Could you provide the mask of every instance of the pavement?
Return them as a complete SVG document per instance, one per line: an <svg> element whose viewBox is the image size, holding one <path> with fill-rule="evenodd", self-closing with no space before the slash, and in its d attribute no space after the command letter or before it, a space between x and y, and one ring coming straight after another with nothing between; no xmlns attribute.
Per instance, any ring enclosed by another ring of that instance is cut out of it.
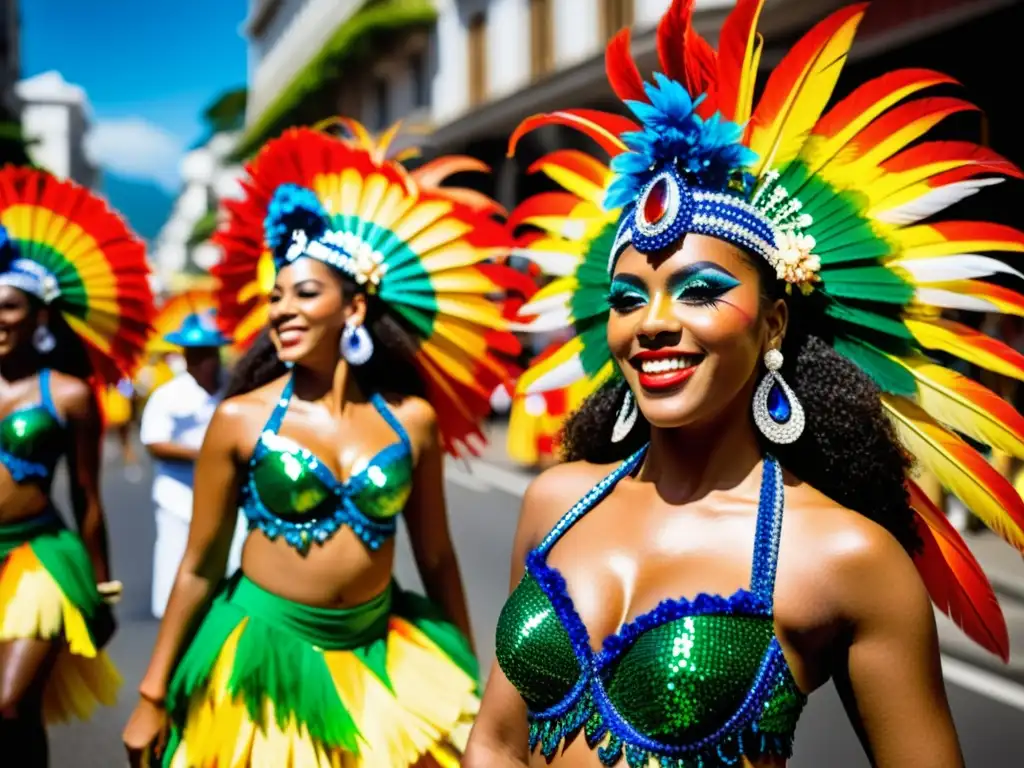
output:
<svg viewBox="0 0 1024 768"><path fill-rule="evenodd" d="M51 733L51 765L78 768L122 768L125 764L119 735L135 702L134 691L147 663L158 625L148 614L152 546L155 533L149 497L150 473L144 464L141 477L128 477L110 448L105 452L104 492L110 531L114 574L125 583L125 595L118 609L119 630L109 649L126 680L117 706L99 711L90 722L55 727ZM450 523L464 576L482 669L489 670L493 662L494 627L508 588L510 550L522 491L532 475L502 460L500 442L479 460L448 463L447 488ZM956 656L947 632L943 634L943 665L949 699L968 767L1019 765L1024 744L1024 687L1007 674L995 674L1002 665L987 665L965 653ZM831 684L812 695L797 732L795 755L788 768L867 768L869 764ZM400 532L396 576L408 589L420 586L403 528ZM1013 563L1007 562L1005 576L1011 588L1018 582ZM59 482L55 489L58 500L66 499L66 485ZM980 553L988 548L987 541L970 543ZM0 766L11 764L0 754ZM1024 634L1020 634L1017 644L1024 647Z"/></svg>

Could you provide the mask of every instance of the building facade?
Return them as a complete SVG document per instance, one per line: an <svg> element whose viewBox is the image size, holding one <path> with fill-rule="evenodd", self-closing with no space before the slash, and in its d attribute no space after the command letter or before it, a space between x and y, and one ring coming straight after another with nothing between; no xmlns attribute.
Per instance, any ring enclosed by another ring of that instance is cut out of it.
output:
<svg viewBox="0 0 1024 768"><path fill-rule="evenodd" d="M429 129L431 95L436 65L431 30L438 13L432 0L251 0L244 28L248 41L248 90L246 128L234 155L248 157L258 146L290 125L306 125L341 114L358 119L373 131L380 131L401 118L411 134Z"/></svg>
<svg viewBox="0 0 1024 768"><path fill-rule="evenodd" d="M99 170L86 151L85 141L90 125L90 109L86 93L81 87L67 83L59 72L49 71L21 81L15 85L16 96L21 104L21 122L23 135L30 143L28 153L33 162L59 177L68 178L90 188L96 187L99 181Z"/></svg>
<svg viewBox="0 0 1024 768"><path fill-rule="evenodd" d="M190 151L182 158L180 169L182 180L182 188L173 205L169 218L156 237L151 256L157 276L159 288L162 292L175 293L191 287L213 287L207 271L219 260L220 252L208 241L217 224L217 205L220 200L240 197L242 190L239 183L243 168L227 159L238 140L238 133L219 133L213 135L205 144Z"/></svg>

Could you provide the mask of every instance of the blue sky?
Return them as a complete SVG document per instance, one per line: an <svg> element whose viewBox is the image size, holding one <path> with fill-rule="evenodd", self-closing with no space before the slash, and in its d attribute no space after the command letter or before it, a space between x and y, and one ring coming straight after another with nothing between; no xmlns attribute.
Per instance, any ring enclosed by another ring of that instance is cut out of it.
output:
<svg viewBox="0 0 1024 768"><path fill-rule="evenodd" d="M200 111L222 91L246 83L246 46L240 30L248 6L246 0L20 0L22 77L57 69L67 81L85 88L92 106L93 131L88 146L104 168L134 178L153 179L173 192L177 187L177 163L183 151L202 134Z"/></svg>

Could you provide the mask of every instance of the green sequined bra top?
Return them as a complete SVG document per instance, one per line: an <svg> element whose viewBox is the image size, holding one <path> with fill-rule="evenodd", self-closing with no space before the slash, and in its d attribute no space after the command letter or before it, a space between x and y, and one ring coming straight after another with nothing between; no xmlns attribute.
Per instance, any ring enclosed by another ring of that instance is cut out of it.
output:
<svg viewBox="0 0 1024 768"><path fill-rule="evenodd" d="M0 419L0 462L8 471L16 483L32 481L48 484L52 478L56 465L66 448L66 434L64 421L58 414L50 392L50 371L45 369L39 372L40 403L18 408Z"/></svg>
<svg viewBox="0 0 1024 768"><path fill-rule="evenodd" d="M603 765L614 766L624 759L629 767L708 768L737 764L741 757L790 756L794 731L806 699L794 680L775 635L772 601L784 496L782 472L774 458L764 461L750 591L742 588L730 597L702 594L693 599L667 599L650 612L637 617L604 640L601 651L593 652L588 631L577 613L561 573L547 563L548 552L567 530L609 494L617 482L637 469L646 449L642 449L599 483L567 513L527 559L524 576L504 606L498 621L496 657L504 673L529 706L530 750L538 749L550 760L561 743L582 731Z"/></svg>
<svg viewBox="0 0 1024 768"><path fill-rule="evenodd" d="M280 536L301 552L306 552L313 542L324 543L342 526L348 527L373 551L395 535L398 516L404 508L411 492L413 467L411 446L408 434L380 396L374 393L371 401L378 412L396 433L399 440L378 452L361 470L341 483L328 467L309 450L278 434L293 392L293 380L289 380L263 430L251 457L248 478L240 497L241 509L248 519L250 529L257 528L272 539Z"/></svg>

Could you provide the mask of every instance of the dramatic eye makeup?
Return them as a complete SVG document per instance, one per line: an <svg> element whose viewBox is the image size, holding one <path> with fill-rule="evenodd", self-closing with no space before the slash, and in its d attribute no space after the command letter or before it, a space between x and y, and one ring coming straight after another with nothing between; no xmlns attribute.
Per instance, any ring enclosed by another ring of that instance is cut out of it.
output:
<svg viewBox="0 0 1024 768"><path fill-rule="evenodd" d="M740 281L731 273L719 265L709 262L699 262L687 266L675 273L669 278L667 288L673 300L699 305L714 304L718 298L739 285Z"/></svg>
<svg viewBox="0 0 1024 768"><path fill-rule="evenodd" d="M621 312L627 312L640 307L649 302L649 295L646 287L640 279L632 275L624 274L613 277L607 300L612 309Z"/></svg>

